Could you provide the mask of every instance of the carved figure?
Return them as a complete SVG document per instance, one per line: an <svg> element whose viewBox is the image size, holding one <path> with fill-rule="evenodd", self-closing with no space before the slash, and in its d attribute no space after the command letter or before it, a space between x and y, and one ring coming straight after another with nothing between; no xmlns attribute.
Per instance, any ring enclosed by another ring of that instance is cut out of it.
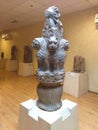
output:
<svg viewBox="0 0 98 130"><path fill-rule="evenodd" d="M16 60L17 56L17 50L16 46L12 46L11 49L11 60Z"/></svg>
<svg viewBox="0 0 98 130"><path fill-rule="evenodd" d="M54 111L58 109L62 106L61 98L63 90L62 85L62 83L64 79L65 74L64 69L64 62L66 55L65 50L66 52L69 48L69 44L67 40L63 38L63 30L61 21L59 20L60 14L60 13L57 7L53 6L51 7L49 7L45 12L46 19L42 33L42 37L36 38L34 39L32 44L33 48L37 49L37 55L38 65L37 74L37 78L39 82L37 89L38 96L39 98L37 101L37 106L41 109L48 111Z"/></svg>
<svg viewBox="0 0 98 130"><path fill-rule="evenodd" d="M81 72L81 73L85 72L85 59L83 57L79 56L75 56L74 59L73 71L75 72L79 72L77 73Z"/></svg>
<svg viewBox="0 0 98 130"><path fill-rule="evenodd" d="M4 59L4 52L1 52L1 59Z"/></svg>
<svg viewBox="0 0 98 130"><path fill-rule="evenodd" d="M66 50L70 47L67 46L69 46L68 41L64 39L61 39L60 41L56 39L56 38L54 35L52 38L51 36L47 44L47 61L46 59L47 63L47 71L52 73L56 73L54 74L64 72L64 61L66 56L65 51Z"/></svg>
<svg viewBox="0 0 98 130"><path fill-rule="evenodd" d="M56 35L54 36L58 39L62 38L63 32L62 24L60 20L59 21L60 14L59 9L57 7L53 6L51 7L49 7L45 12L46 19L43 30L43 37L48 38L54 35Z"/></svg>
<svg viewBox="0 0 98 130"><path fill-rule="evenodd" d="M60 41L59 48L57 52L57 57L59 61L59 70L60 74L62 72L64 72L64 62L66 57L66 53L65 50L66 52L69 48L69 42L65 39L62 38Z"/></svg>
<svg viewBox="0 0 98 130"><path fill-rule="evenodd" d="M47 44L47 60L46 58L47 64L46 62L47 68L47 72L50 73L57 73L59 71L59 67L57 55L57 51L59 47L59 44L56 38L55 37L54 35L52 38L51 36Z"/></svg>
<svg viewBox="0 0 98 130"><path fill-rule="evenodd" d="M23 62L26 63L32 63L32 51L31 47L30 47L27 45L25 45L24 48L24 57Z"/></svg>
<svg viewBox="0 0 98 130"><path fill-rule="evenodd" d="M40 38L35 38L33 41L33 49L34 47L37 51L37 55L38 65L38 70L37 70L40 74L44 71L46 71L46 60L47 54L46 50L47 44L44 38L42 37Z"/></svg>

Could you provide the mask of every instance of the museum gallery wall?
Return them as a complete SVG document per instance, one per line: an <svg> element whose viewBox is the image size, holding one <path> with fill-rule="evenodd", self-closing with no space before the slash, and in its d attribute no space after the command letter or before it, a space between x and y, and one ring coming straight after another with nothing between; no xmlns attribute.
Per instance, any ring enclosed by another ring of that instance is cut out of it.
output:
<svg viewBox="0 0 98 130"><path fill-rule="evenodd" d="M94 8L93 8L78 12L66 15L61 17L61 20L63 24L64 33L64 37L69 40L70 44L70 49L68 50L66 59L65 64L65 71L72 71L73 67L74 56L78 55L84 57L85 59L85 71L87 71L88 75L88 80L89 90L98 93L98 84L97 80L98 74L98 30L96 30L95 25L95 14L98 13L98 7ZM38 37L39 37L42 31L43 26L43 21L31 25L25 26L27 27L22 27L18 29L10 31L10 32L12 36L12 40L5 40L0 37L0 55L2 51L3 53L4 51L4 58L11 58L10 51L11 53L11 46L13 45L17 46L18 50L18 58L19 62L23 61L23 57L24 51L23 49L26 44L31 45L32 41L33 38ZM37 65L37 60L35 54L36 50L34 50L32 51L33 59L34 71L36 71Z"/></svg>

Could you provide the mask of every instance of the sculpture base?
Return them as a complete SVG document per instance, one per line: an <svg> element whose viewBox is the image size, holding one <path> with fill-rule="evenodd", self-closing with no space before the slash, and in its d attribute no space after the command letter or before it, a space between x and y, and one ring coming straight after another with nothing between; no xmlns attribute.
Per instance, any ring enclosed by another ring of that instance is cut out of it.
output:
<svg viewBox="0 0 98 130"><path fill-rule="evenodd" d="M65 92L73 96L78 97L82 96L84 94L88 91L88 86L87 82L88 82L87 72L81 73L70 72L66 72L65 76L64 85L63 87L64 91Z"/></svg>
<svg viewBox="0 0 98 130"><path fill-rule="evenodd" d="M23 77L28 76L34 75L33 74L33 67L32 63L19 63L19 69L18 74L21 76L25 76Z"/></svg>
<svg viewBox="0 0 98 130"><path fill-rule="evenodd" d="M37 106L41 109L47 111L55 111L59 109L60 107L61 109L62 103L61 101L57 103L53 104L48 104L50 105L44 104L42 102L41 103L39 99L37 102Z"/></svg>
<svg viewBox="0 0 98 130"><path fill-rule="evenodd" d="M37 71L37 80L43 84L45 86L49 86L50 84L53 88L53 86L57 86L63 82L64 81L65 73L64 71L58 71L60 72L56 71L58 72L56 73L57 72L53 73L49 71L48 72L46 71Z"/></svg>
<svg viewBox="0 0 98 130"><path fill-rule="evenodd" d="M62 106L59 110L52 112L42 111L44 110L39 109L36 105L36 100L33 100L31 99L26 101L22 103L21 103L20 107L19 122L18 126L18 130L78 130L78 111L77 104L69 100L66 100L62 101Z"/></svg>
<svg viewBox="0 0 98 130"><path fill-rule="evenodd" d="M47 111L54 111L58 109L62 106L61 98L63 90L63 87L60 85L55 87L49 86L51 87L47 86L49 87L45 86L41 85L43 84L39 84L37 88L37 91L39 99L37 101L37 106L41 109Z"/></svg>
<svg viewBox="0 0 98 130"><path fill-rule="evenodd" d="M6 60L6 67L5 67L7 71L17 71L18 69L18 64L17 60Z"/></svg>
<svg viewBox="0 0 98 130"><path fill-rule="evenodd" d="M5 68L6 60L7 59L0 59L0 69L4 69Z"/></svg>

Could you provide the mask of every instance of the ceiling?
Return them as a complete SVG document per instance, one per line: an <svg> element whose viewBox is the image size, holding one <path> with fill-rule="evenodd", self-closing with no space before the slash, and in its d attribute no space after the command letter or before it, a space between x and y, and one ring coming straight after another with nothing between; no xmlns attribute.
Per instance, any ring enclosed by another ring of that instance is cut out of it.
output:
<svg viewBox="0 0 98 130"><path fill-rule="evenodd" d="M98 0L0 0L0 32L2 32L6 30L10 30L15 28L23 26L39 21L43 20L45 18L44 15L45 10L49 7L54 5L58 7L60 11L61 15L63 15L69 13L75 12L81 10L88 9L86 8L91 8L98 5Z"/></svg>

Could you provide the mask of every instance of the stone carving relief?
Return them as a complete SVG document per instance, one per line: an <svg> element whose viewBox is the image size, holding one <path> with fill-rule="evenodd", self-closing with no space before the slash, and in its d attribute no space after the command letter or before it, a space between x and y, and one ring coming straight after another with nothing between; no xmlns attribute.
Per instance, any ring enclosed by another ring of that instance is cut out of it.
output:
<svg viewBox="0 0 98 130"><path fill-rule="evenodd" d="M75 56L74 59L73 71L76 72L81 73L85 72L85 58L80 56Z"/></svg>
<svg viewBox="0 0 98 130"><path fill-rule="evenodd" d="M45 14L46 19L42 32L42 36L34 39L32 45L32 47L36 49L37 51L38 68L37 71L37 78L39 82L37 89L37 91L39 98L37 101L37 106L42 109L48 111L54 111L58 109L62 106L61 98L62 94L62 83L64 79L65 72L64 71L64 61L66 57L66 52L69 48L69 42L65 39L63 37L63 31L62 24L59 18L60 18L60 13L58 8L54 6L53 6L46 9Z"/></svg>
<svg viewBox="0 0 98 130"><path fill-rule="evenodd" d="M1 52L1 59L4 59L4 52Z"/></svg>
<svg viewBox="0 0 98 130"><path fill-rule="evenodd" d="M32 63L32 48L30 46L26 45L24 47L24 57L23 62L26 63Z"/></svg>
<svg viewBox="0 0 98 130"><path fill-rule="evenodd" d="M17 58L17 50L16 46L12 46L11 49L11 60L16 60Z"/></svg>

